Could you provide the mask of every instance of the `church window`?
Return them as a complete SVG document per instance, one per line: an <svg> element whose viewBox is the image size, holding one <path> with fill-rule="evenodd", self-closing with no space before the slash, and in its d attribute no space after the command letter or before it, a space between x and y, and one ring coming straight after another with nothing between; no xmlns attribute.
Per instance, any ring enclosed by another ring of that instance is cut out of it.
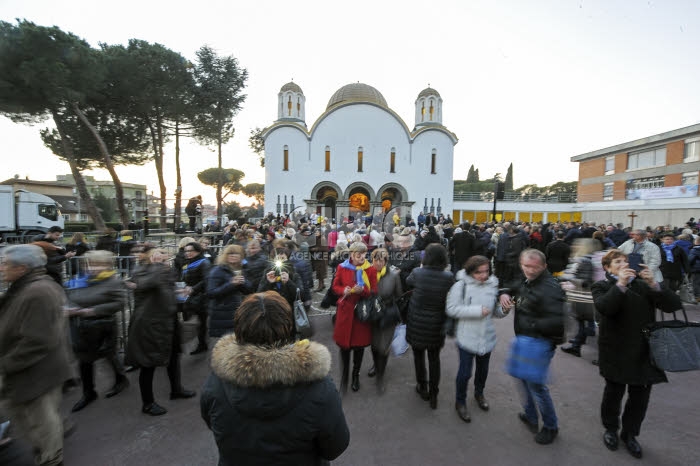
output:
<svg viewBox="0 0 700 466"><path fill-rule="evenodd" d="M421 114L421 122L425 121L424 120L425 115L426 111L425 106L425 102L423 99L422 103Z"/></svg>
<svg viewBox="0 0 700 466"><path fill-rule="evenodd" d="M361 146L358 148L358 152L357 159L358 167L357 171L360 172L364 171L363 170L363 149Z"/></svg>
<svg viewBox="0 0 700 466"><path fill-rule="evenodd" d="M301 117L300 111L301 109L300 98L297 98L297 117Z"/></svg>
<svg viewBox="0 0 700 466"><path fill-rule="evenodd" d="M431 160L431 174L436 174L436 149L432 149Z"/></svg>
<svg viewBox="0 0 700 466"><path fill-rule="evenodd" d="M433 100L434 99L430 99L429 117L432 122L433 119L434 111Z"/></svg>
<svg viewBox="0 0 700 466"><path fill-rule="evenodd" d="M390 173L395 173L395 166L396 152L395 148L392 147L391 149L390 158Z"/></svg>
<svg viewBox="0 0 700 466"><path fill-rule="evenodd" d="M329 172L330 170L330 161L331 153L330 148L331 147L327 146L325 148L325 171Z"/></svg>
<svg viewBox="0 0 700 466"><path fill-rule="evenodd" d="M292 103L291 94L288 98L288 104L287 102L288 112L288 116L291 116L292 114Z"/></svg>
<svg viewBox="0 0 700 466"><path fill-rule="evenodd" d="M287 145L285 145L283 151L283 171L288 171L289 151L289 149Z"/></svg>

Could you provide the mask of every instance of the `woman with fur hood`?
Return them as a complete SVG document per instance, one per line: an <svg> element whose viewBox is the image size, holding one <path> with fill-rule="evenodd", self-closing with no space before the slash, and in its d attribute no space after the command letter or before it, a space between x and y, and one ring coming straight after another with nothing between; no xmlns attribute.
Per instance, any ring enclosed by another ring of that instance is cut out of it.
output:
<svg viewBox="0 0 700 466"><path fill-rule="evenodd" d="M234 465L323 465L338 457L349 445L349 432L342 409L340 398L329 376L331 358L328 349L319 343L303 340L295 342L294 322L291 309L283 297L273 291L248 296L240 306L234 320L234 334L222 337L213 349L211 363L212 371L204 385L201 398L201 416L214 435L219 451L219 466Z"/></svg>
<svg viewBox="0 0 700 466"><path fill-rule="evenodd" d="M467 423L471 421L466 404L468 382L471 377L473 360L476 359L474 396L479 407L487 412L490 407L483 394L488 372L490 356L496 342L496 333L491 317L503 318L506 314L497 302L498 288L498 279L490 273L490 260L483 256L472 256L465 264L465 268L456 274L457 281L452 287L447 297L446 310L447 315L457 319L455 336L459 353L459 366L456 382L456 401L455 408L460 418Z"/></svg>

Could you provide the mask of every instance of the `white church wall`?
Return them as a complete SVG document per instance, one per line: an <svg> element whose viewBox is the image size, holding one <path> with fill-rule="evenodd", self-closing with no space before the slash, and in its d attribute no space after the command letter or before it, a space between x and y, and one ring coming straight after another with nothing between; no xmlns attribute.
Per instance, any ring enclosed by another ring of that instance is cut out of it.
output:
<svg viewBox="0 0 700 466"><path fill-rule="evenodd" d="M415 202L412 213L415 218L424 207L425 198L428 198L427 204L429 209L432 197L434 200L435 210L437 214L437 204L439 198L443 214L451 213L453 201L453 161L454 147L450 138L444 133L440 131L427 131L418 135L413 143L413 162L414 170L406 184L412 198ZM435 148L436 155L435 174L431 174L432 152Z"/></svg>
<svg viewBox="0 0 700 466"><path fill-rule="evenodd" d="M294 196L295 207L301 205L303 201L309 194L311 187L300 175L308 159L308 140L305 134L296 128L288 127L280 127L271 132L265 140L265 186L266 212L276 212L277 197L280 196L280 202L284 204L284 196L287 195L288 203L291 203L291 196ZM285 145L288 146L288 171L283 170Z"/></svg>

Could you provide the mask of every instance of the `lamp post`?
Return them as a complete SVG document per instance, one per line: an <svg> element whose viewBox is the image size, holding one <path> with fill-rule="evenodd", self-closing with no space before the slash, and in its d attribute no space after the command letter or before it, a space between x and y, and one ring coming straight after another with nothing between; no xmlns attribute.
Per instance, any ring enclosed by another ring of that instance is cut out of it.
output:
<svg viewBox="0 0 700 466"><path fill-rule="evenodd" d="M76 195L77 202L75 201L70 201L72 204L77 205L78 213L78 222L82 221L81 220L81 199L79 195L78 196L77 188L73 188L73 194Z"/></svg>

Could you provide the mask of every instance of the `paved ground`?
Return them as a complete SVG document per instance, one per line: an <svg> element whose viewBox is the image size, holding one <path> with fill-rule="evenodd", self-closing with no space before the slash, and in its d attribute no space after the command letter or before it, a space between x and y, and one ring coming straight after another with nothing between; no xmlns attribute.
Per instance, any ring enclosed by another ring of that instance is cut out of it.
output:
<svg viewBox="0 0 700 466"><path fill-rule="evenodd" d="M388 362L386 394L378 396L366 372L372 361L368 350L365 355L359 393L349 392L342 402L352 436L349 448L333 465L389 466L482 464L487 465L612 465L639 464L623 449L611 453L603 446L599 410L603 382L591 360L597 357L595 337L583 349L583 358L577 358L558 351L553 361L551 391L560 421L560 435L551 446L539 446L517 418L520 404L514 381L503 369L508 343L513 335L511 316L496 322L499 341L492 357L486 395L492 406L488 413L480 412L473 399L470 385L469 406L473 421L469 424L462 422L454 412L454 386L458 357L453 340L448 340L441 355L442 375L438 409L434 411L416 395L411 351ZM154 386L157 401L170 411L165 415L155 418L141 414L137 372L130 373L131 387L115 398L105 399L102 395L112 383L111 377L101 365L96 382L100 398L86 409L74 415L78 430L65 441L65 464L70 466L147 465L216 465L218 457L215 442L199 415L199 399L168 401L169 386L164 368L157 371ZM668 374L670 383L654 386L648 413L639 440L644 450L644 463L649 465L684 466L700 464L700 450L697 446L700 427L700 372ZM207 356L183 356L182 366L186 388L199 390L208 372ZM330 347L334 358L332 372L337 381L339 372L337 352L331 338L332 328L330 315L312 316L316 331L315 339ZM64 398L66 413L80 395L77 389ZM689 318L700 321L700 307L690 306Z"/></svg>

